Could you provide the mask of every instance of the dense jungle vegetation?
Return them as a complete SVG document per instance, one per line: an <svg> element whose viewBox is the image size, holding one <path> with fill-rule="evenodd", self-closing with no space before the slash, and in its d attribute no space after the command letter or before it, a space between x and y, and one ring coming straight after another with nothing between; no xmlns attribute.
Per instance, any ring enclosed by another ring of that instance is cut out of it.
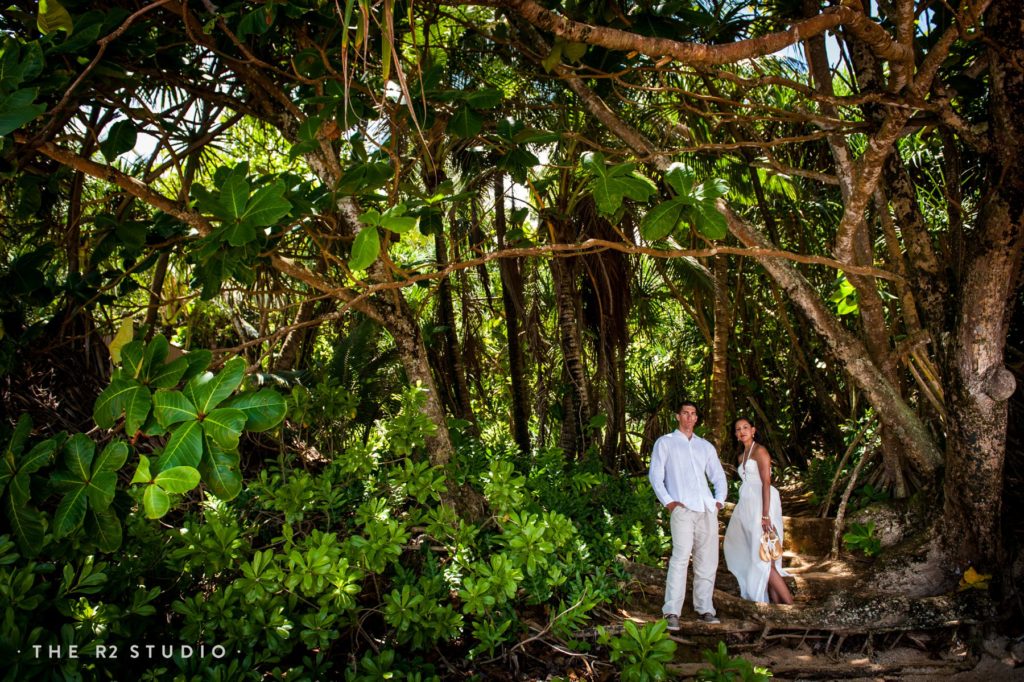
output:
<svg viewBox="0 0 1024 682"><path fill-rule="evenodd" d="M907 597L977 593L991 622L1012 622L1022 567L1021 503L1022 243L1024 236L1024 30L1016 0L816 0L613 2L533 0L224 0L12 0L0 13L0 653L4 679L482 679L558 656L580 676L662 679L676 644L658 623L601 631L637 565L662 566L671 540L646 475L653 440L675 427L673 412L684 397L703 405L702 432L732 464L731 420L740 413L760 422L782 484L808 515L832 516L872 505L910 515L904 542L882 548L870 526L853 527L844 550L878 556L859 565L869 585ZM172 645L176 655L132 656L132 645ZM735 680L761 674L736 662ZM181 646L208 647L203 656L184 656Z"/></svg>

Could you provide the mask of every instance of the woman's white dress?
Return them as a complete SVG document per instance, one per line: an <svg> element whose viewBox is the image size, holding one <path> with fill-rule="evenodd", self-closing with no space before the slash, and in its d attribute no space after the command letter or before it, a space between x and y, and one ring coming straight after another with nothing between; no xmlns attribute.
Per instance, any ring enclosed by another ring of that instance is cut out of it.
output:
<svg viewBox="0 0 1024 682"><path fill-rule="evenodd" d="M770 571L769 563L761 560L759 554L761 536L762 484L756 460L748 459L739 469L738 473L742 481L737 502L726 530L723 550L728 568L738 581L742 598L757 602L769 602L767 584ZM783 537L781 504L778 489L771 487L769 515L781 541ZM777 570L782 577L789 575L783 570L780 558L774 562Z"/></svg>

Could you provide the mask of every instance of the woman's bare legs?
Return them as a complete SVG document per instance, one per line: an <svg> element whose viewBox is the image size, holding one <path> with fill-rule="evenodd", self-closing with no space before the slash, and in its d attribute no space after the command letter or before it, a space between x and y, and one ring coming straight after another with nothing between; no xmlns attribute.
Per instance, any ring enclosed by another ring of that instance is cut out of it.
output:
<svg viewBox="0 0 1024 682"><path fill-rule="evenodd" d="M771 603L793 604L793 597L788 587L782 577L778 572L773 562L772 563L769 576L767 588Z"/></svg>

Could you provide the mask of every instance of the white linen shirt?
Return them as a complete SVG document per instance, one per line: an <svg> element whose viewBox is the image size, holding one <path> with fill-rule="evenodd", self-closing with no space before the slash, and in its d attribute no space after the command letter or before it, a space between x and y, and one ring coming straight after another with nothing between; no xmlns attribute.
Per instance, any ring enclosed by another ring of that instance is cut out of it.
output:
<svg viewBox="0 0 1024 682"><path fill-rule="evenodd" d="M714 446L709 442L695 434L689 439L678 429L659 438L654 445L649 473L649 479L659 501L665 506L674 501L682 503L686 508L696 511L717 511L716 502L724 504L728 490L726 477ZM711 494L708 484L708 478L714 487L715 495Z"/></svg>

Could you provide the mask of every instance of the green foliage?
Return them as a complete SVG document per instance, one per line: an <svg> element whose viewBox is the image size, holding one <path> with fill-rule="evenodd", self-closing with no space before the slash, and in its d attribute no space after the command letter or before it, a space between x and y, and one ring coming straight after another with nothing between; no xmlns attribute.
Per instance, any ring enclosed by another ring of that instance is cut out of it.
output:
<svg viewBox="0 0 1024 682"><path fill-rule="evenodd" d="M618 164L608 167L603 155L597 151L583 155L582 160L584 169L589 173L591 178L588 188L594 197L598 210L606 216L613 216L618 212L624 200L629 199L640 202L647 201L657 190L653 182L648 178L636 171L636 164L630 163Z"/></svg>
<svg viewBox="0 0 1024 682"><path fill-rule="evenodd" d="M31 556L43 545L44 519L32 503L31 477L49 462L60 445L60 437L42 441L25 451L32 428L32 419L25 413L19 419L3 450L3 461L0 471L0 502L9 524L23 551Z"/></svg>
<svg viewBox="0 0 1024 682"><path fill-rule="evenodd" d="M851 524L848 531L843 536L843 540L846 547L852 551L856 550L861 551L866 557L873 557L878 555L881 550L881 540L875 536L875 524L872 520L865 524L855 523Z"/></svg>
<svg viewBox="0 0 1024 682"><path fill-rule="evenodd" d="M715 651L704 649L703 656L710 666L698 671L696 679L700 682L763 682L773 676L767 668L755 666L741 657L730 657L725 643L720 641Z"/></svg>
<svg viewBox="0 0 1024 682"><path fill-rule="evenodd" d="M0 45L0 136L7 135L27 124L46 110L46 104L35 104L40 88L32 87L20 87L26 82L30 82L42 73L45 59L39 43L33 42L22 45L11 37L4 36ZM44 10L45 0L40 1L40 22L49 22L45 25L52 30L60 28L70 32L71 26L66 10L53 0L50 0L49 11Z"/></svg>
<svg viewBox="0 0 1024 682"><path fill-rule="evenodd" d="M629 682L647 682L667 679L668 675L665 665L672 660L676 649L676 643L669 638L666 621L659 619L640 628L631 620L624 621L623 635L611 637L603 628L599 628L599 642L610 648L610 660L619 666L622 679Z"/></svg>
<svg viewBox="0 0 1024 682"><path fill-rule="evenodd" d="M675 233L684 223L693 225L699 233L709 239L724 239L727 234L726 218L716 209L715 201L729 191L724 181L716 178L700 183L696 183L696 176L679 164L673 164L664 176L666 182L676 194L674 198L664 201L648 211L641 222L641 234L649 241L655 242Z"/></svg>

